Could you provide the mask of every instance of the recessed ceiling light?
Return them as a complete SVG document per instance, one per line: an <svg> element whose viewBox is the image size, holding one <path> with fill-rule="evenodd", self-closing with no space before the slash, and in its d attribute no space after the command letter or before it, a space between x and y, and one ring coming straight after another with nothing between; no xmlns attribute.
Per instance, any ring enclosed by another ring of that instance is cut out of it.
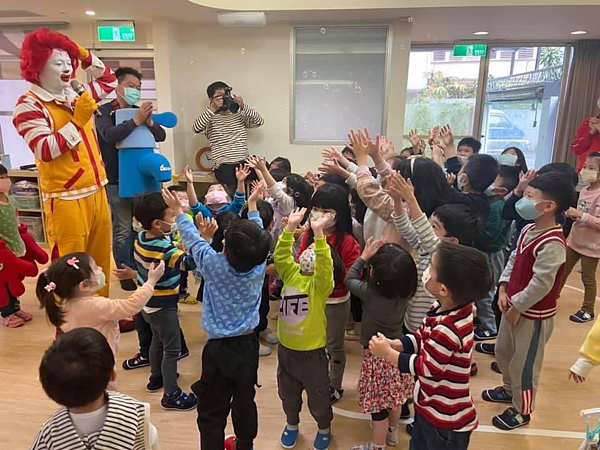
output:
<svg viewBox="0 0 600 450"><path fill-rule="evenodd" d="M474 35L480 36L489 35L489 31L477 31L472 33Z"/></svg>
<svg viewBox="0 0 600 450"><path fill-rule="evenodd" d="M577 30L575 31L571 31L570 35L583 35L588 33L588 31L582 30Z"/></svg>
<svg viewBox="0 0 600 450"><path fill-rule="evenodd" d="M91 16L95 16L96 14L96 12L92 10L87 10L85 13L86 15Z"/></svg>

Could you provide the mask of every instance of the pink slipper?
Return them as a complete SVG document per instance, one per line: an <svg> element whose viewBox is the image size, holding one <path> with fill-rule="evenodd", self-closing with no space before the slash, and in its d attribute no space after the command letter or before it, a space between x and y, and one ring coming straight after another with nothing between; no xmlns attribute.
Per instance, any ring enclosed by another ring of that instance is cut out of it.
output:
<svg viewBox="0 0 600 450"><path fill-rule="evenodd" d="M2 319L3 325L9 328L16 328L21 326L24 324L24 320L13 314Z"/></svg>
<svg viewBox="0 0 600 450"><path fill-rule="evenodd" d="M24 311L23 310L19 310L14 313L14 315L18 317L24 321L25 322L32 320L32 314Z"/></svg>

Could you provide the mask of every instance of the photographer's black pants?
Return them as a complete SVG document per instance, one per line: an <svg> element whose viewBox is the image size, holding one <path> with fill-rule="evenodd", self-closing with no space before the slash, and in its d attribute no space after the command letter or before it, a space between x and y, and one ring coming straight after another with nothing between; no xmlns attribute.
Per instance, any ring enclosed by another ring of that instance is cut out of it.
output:
<svg viewBox="0 0 600 450"><path fill-rule="evenodd" d="M236 168L245 163L245 161L240 161L239 163L229 164L221 164L214 172L215 177L219 183L229 187L231 189L235 189L237 185L237 179L235 175ZM254 170L252 169L246 181L252 181L258 179L256 174Z"/></svg>
<svg viewBox="0 0 600 450"><path fill-rule="evenodd" d="M251 450L258 431L258 417L257 408L254 400L257 381L259 343L256 335L252 333L247 335L221 339L210 339L203 349L201 379L192 385L192 390L198 398L198 415L197 422L201 437L201 450L223 450L225 430L230 409L237 443L237 450Z"/></svg>

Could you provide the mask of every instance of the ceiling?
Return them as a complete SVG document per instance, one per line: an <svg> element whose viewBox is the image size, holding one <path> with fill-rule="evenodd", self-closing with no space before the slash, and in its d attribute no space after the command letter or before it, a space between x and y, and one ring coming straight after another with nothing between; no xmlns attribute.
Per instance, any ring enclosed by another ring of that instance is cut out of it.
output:
<svg viewBox="0 0 600 450"><path fill-rule="evenodd" d="M597 23L600 12L600 0L595 5L565 6L519 6L416 8L358 9L326 9L306 11L268 11L268 23L283 22L306 22L324 24L370 22L386 22L408 16L413 18L413 42L449 42L465 39L473 39L471 32L481 30L490 31L489 39L497 40L526 41L575 40L570 31L583 29L590 32L582 38L589 39L600 39L600 28ZM96 20L135 20L139 22L149 22L155 18L164 18L189 23L216 24L217 10L194 4L187 0L90 0L84 2L76 0L28 0L26 7L16 8L14 0L0 0L0 28L6 24L56 21L81 22ZM87 9L95 10L97 15L91 19L84 14ZM22 16L15 16L14 9L26 10ZM422 4L429 4L431 0L422 0ZM504 0L508 4L516 0ZM471 3L475 0L462 0Z"/></svg>

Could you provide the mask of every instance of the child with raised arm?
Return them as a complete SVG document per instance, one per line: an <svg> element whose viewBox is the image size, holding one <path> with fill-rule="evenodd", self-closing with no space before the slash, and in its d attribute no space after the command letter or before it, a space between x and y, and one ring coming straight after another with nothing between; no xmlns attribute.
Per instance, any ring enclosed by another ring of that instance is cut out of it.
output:
<svg viewBox="0 0 600 450"><path fill-rule="evenodd" d="M187 184L186 189L189 201L189 207L193 217L200 213L205 218L214 218L220 213L226 211L232 211L236 214L240 213L246 201L245 186L245 181L250 173L248 165L239 165L235 170L235 176L237 180L237 188L232 202L226 188L223 184L216 182L209 185L205 195L204 203L198 201L198 198L195 190L192 172L188 165L184 169L184 176Z"/></svg>
<svg viewBox="0 0 600 450"><path fill-rule="evenodd" d="M335 287L334 274L336 270L331 251L324 234L323 229L330 218L329 212L318 218L311 219L311 227L315 235L314 244L300 255L298 264L294 260L292 248L294 243L294 233L306 214L306 208L294 210L289 217L286 227L277 244L274 255L275 266L284 284L278 322L278 335L280 340L277 375L279 396L286 416L286 425L281 437L282 448L293 448L297 443L299 431L300 412L302 407L302 391L307 392L310 413L318 424L318 430L313 447L318 450L326 450L330 447L331 433L330 426L333 416L330 400L328 393L330 382L328 370L329 363L325 349L326 339L326 318L325 311L327 299ZM343 268L338 257L337 274L343 274Z"/></svg>
<svg viewBox="0 0 600 450"><path fill-rule="evenodd" d="M442 242L434 253L431 266L423 275L423 283L426 291L431 293L437 300L416 333L406 335L398 340L391 340L381 333L371 339L369 349L376 356L398 365L400 372L416 376L415 397L415 417L410 446L410 450L437 450L441 449L464 450L468 448L471 433L478 427L477 415L469 388L470 370L473 345L473 303L486 294L491 283L491 273L486 255L478 250L457 244Z"/></svg>
<svg viewBox="0 0 600 450"><path fill-rule="evenodd" d="M236 436L228 439L224 447L240 450L251 450L258 431L258 414L254 399L257 380L259 342L254 330L259 323L261 296L267 258L270 248L270 235L264 228L256 204L262 190L256 188L248 200L248 218L232 221L224 236L223 253L217 253L183 213L179 199L163 188L163 196L168 205L173 209L182 239L205 280L203 310L201 325L206 332L208 341L203 350L201 379L191 387L199 399L197 421L201 436L201 447L205 450L223 449L227 419L231 409ZM217 222L206 219L199 222L200 231L207 237L217 231Z"/></svg>

